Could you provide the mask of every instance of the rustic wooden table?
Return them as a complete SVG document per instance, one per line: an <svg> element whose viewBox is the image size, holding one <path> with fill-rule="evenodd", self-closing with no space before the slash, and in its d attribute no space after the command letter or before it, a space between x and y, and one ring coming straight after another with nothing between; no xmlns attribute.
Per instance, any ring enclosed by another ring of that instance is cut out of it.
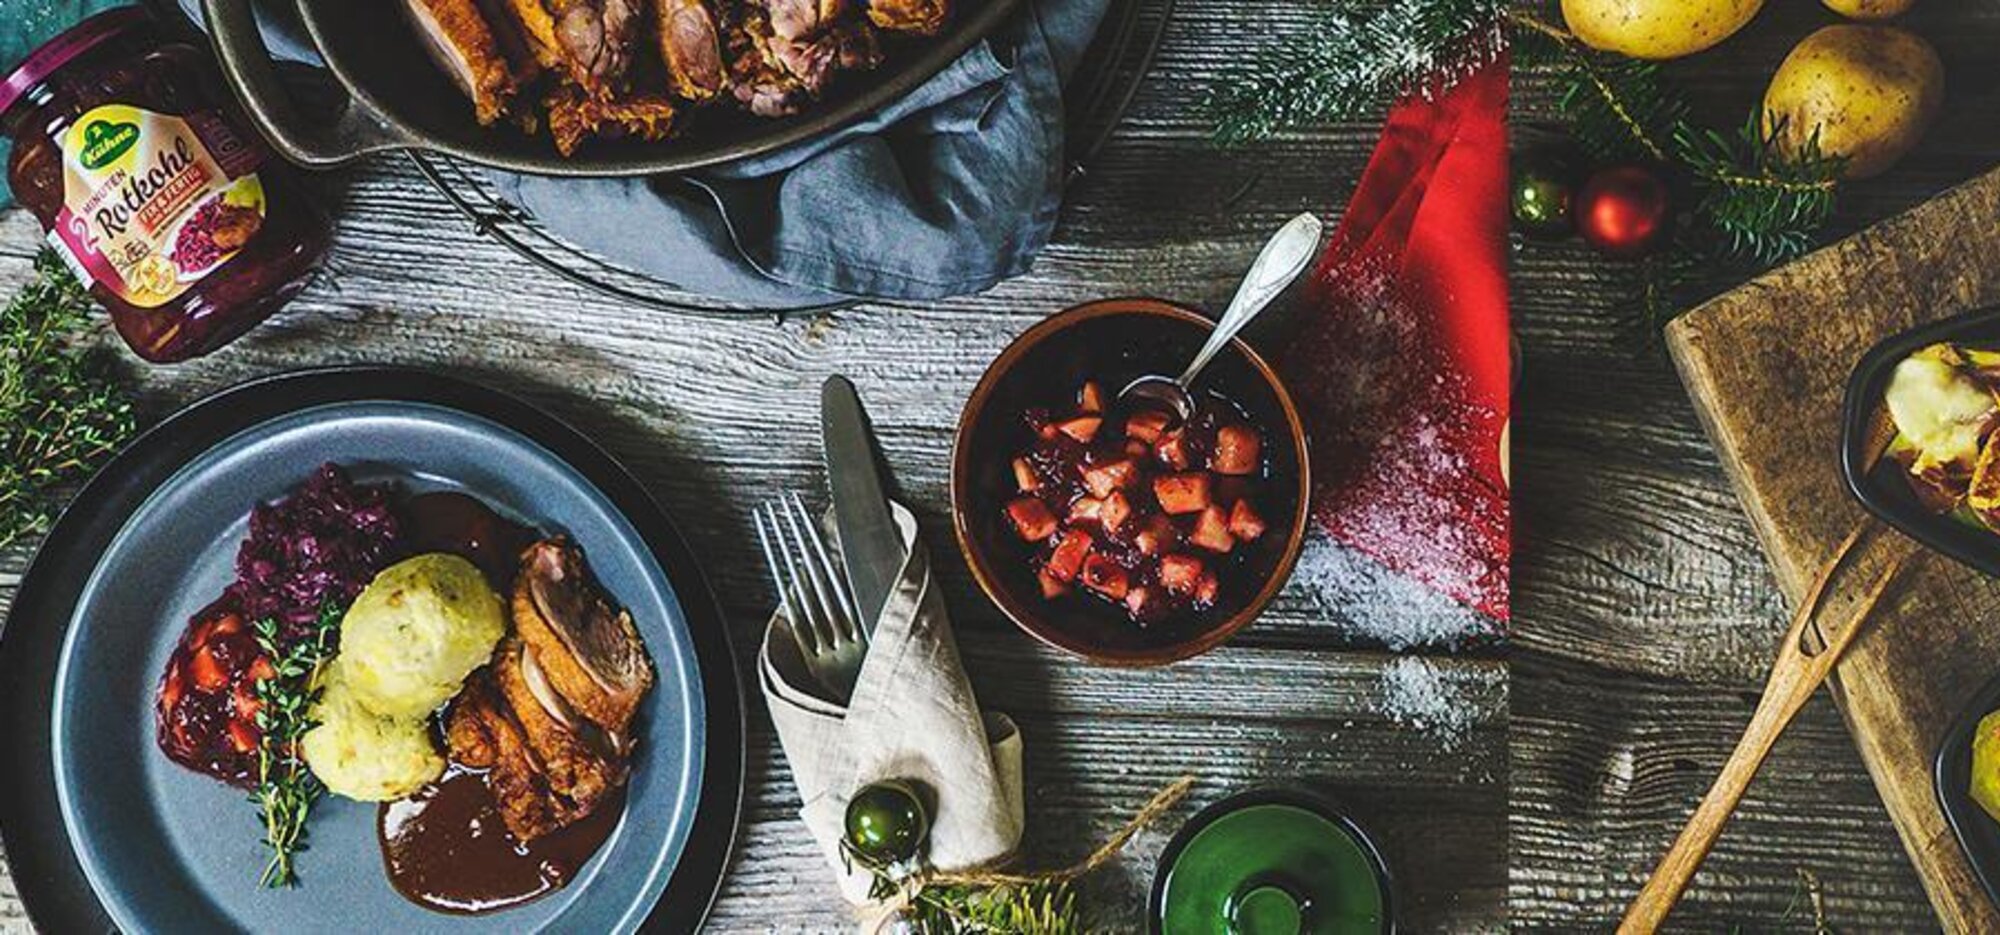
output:
<svg viewBox="0 0 2000 935"><path fill-rule="evenodd" d="M1512 308L1524 355L1517 441L1517 615L1511 725L1511 919L1519 927L1606 929L1614 922L1715 775L1750 715L1788 611L1664 352L1637 348L1606 309L1613 293L1601 266L1580 245L1530 245L1515 255ZM1910 931L1937 924L1832 702L1822 692L1783 739L1671 922L1688 930L1813 930L1815 904L1803 874L1817 880L1826 924L1841 931ZM1948 111L1918 152L1888 175L1844 190L1836 226L1842 234L1895 213L2000 162L2000 99L1994 86L2000 5L1927 3L1903 21L1937 45L1948 67ZM1669 71L1693 90L1703 117L1719 127L1741 121L1759 99L1770 75L1796 40L1835 18L1814 3L1771 4L1742 35ZM1531 75L1517 76L1513 119L1528 124L1553 114L1553 88Z"/></svg>
<svg viewBox="0 0 2000 935"><path fill-rule="evenodd" d="M946 464L958 410L985 365L1012 337L1055 309L1096 297L1147 292L1219 309L1265 235L1300 209L1338 212L1376 139L1373 122L1327 128L1236 153L1212 149L1193 105L1212 70L1301 22L1290 3L1182 3L1156 72L1111 145L1071 193L1055 243L1030 274L977 297L902 307L871 306L779 323L764 315L725 321L685 318L611 301L539 274L475 232L395 157L344 175L338 239L325 276L274 320L210 359L172 368L132 367L151 418L245 377L321 364L394 362L450 369L525 395L576 423L632 468L671 512L698 551L726 609L743 676L771 595L750 535L748 507L784 489L820 494L816 391L827 374L844 373L860 384L897 477L939 560L969 671L982 700L1019 720L1028 741L1030 862L1049 866L1081 857L1159 788L1185 773L1200 778L1194 798L1094 884L1093 899L1115 930L1137 927L1155 852L1192 808L1248 786L1297 781L1339 797L1381 838L1397 877L1403 918L1415 930L1491 930L1502 924L1507 883L1505 664L1493 649L1398 658L1358 632L1448 625L1450 612L1392 589L1348 587L1322 554L1325 588L1295 583L1261 622L1228 646L1189 664L1151 671L1100 670L1042 648L1016 630L980 596L957 557L947 523ZM847 916L795 811L800 805L760 704L752 695L747 798L739 850L713 912L714 931L838 931ZM19 210L0 213L0 288L22 280L40 235ZM0 930L28 928L13 884L0 871ZM0 556L0 602L13 590L29 554ZM1416 696L1440 687L1449 709L1426 708Z"/></svg>

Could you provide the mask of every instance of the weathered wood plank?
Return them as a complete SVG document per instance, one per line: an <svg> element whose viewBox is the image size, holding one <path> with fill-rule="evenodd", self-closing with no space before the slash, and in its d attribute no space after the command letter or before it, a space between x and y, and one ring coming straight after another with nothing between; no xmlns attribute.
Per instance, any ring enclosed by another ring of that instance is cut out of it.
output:
<svg viewBox="0 0 2000 935"><path fill-rule="evenodd" d="M979 296L912 307L854 309L811 321L689 319L612 302L535 272L477 234L401 164L386 161L338 178L343 217L328 276L270 323L230 349L194 365L144 373L146 408L155 417L192 398L247 377L313 363L369 361L451 366L532 398L606 443L669 506L706 557L740 650L749 647L769 596L748 542L742 491L816 490L819 470L813 403L824 375L843 371L860 382L902 486L939 555L969 667L983 699L1016 715L1030 738L1031 858L1045 864L1074 858L1160 785L1187 771L1203 777L1192 807L1248 785L1296 776L1342 797L1381 833L1405 885L1409 923L1422 930L1493 930L1504 916L1504 664L1438 656L1431 663L1480 687L1477 718L1451 741L1385 714L1384 655L1352 651L1361 621L1430 628L1439 608L1294 587L1251 633L1216 655L1162 672L1122 673L1082 667L1027 640L985 603L952 555L944 504L950 431L963 398L991 355L1037 318L1076 301L1112 294L1158 293L1213 307L1224 301L1262 236L1290 213L1339 205L1375 138L1367 122L1315 131L1238 153L1212 148L1190 106L1206 75L1309 14L1289 3L1183 5L1157 79L1090 175L1073 189L1055 243L1030 275ZM761 711L753 706L750 786L743 845L713 920L718 931L838 931L845 915L824 887L821 862L793 814L798 805ZM1163 832L1150 833L1092 894L1118 928L1133 925ZM22 277L37 236L24 214L0 214L0 286ZM18 571L26 555L0 558L0 576ZM0 888L0 920L20 909Z"/></svg>

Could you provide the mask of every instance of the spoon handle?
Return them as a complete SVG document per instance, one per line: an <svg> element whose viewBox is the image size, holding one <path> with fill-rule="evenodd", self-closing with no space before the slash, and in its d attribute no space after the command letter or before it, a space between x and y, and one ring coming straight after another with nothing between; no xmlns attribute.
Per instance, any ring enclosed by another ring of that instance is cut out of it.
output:
<svg viewBox="0 0 2000 935"><path fill-rule="evenodd" d="M1305 270L1316 250L1322 233L1322 224L1312 213L1301 213L1282 226L1263 247L1212 334L1177 382L1184 387L1190 386L1198 374L1229 341Z"/></svg>

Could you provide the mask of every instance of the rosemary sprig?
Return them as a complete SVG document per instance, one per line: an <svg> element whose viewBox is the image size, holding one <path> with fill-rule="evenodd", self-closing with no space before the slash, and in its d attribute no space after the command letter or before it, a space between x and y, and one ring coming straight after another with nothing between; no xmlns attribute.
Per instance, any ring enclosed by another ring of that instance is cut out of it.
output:
<svg viewBox="0 0 2000 935"><path fill-rule="evenodd" d="M268 617L253 623L258 645L273 667L272 675L255 683L255 694L260 704L254 720L260 732L257 787L252 797L265 823L265 842L272 854L259 880L266 887L292 886L298 880L292 859L306 848L308 812L325 789L303 760L298 741L315 725L310 713L320 694L319 673L334 651L343 608L330 601L323 605L307 636L281 647L279 621Z"/></svg>
<svg viewBox="0 0 2000 935"><path fill-rule="evenodd" d="M89 295L49 249L35 259L32 279L0 308L0 549L47 529L61 503L61 491L85 479L137 430L130 392L118 376L112 354L84 339L94 327Z"/></svg>

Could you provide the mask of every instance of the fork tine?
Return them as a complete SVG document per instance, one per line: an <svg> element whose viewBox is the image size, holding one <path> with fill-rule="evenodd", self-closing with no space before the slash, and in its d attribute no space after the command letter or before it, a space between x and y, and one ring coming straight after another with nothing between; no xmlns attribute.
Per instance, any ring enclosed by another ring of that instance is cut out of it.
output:
<svg viewBox="0 0 2000 935"><path fill-rule="evenodd" d="M810 655L820 653L822 642L810 617L803 607L803 599L797 599L796 576L786 574L791 565L790 556L784 548L782 531L773 517L767 517L765 507L753 508L753 521L787 617L793 631L805 644L802 648ZM775 555L771 538L779 539ZM786 560L781 568L778 558L780 553ZM766 529L767 519L772 525L768 535Z"/></svg>
<svg viewBox="0 0 2000 935"><path fill-rule="evenodd" d="M828 604L812 571L812 564L803 544L786 535L781 517L785 515L780 503L774 502L766 505L770 521L779 544L779 551L792 577L798 600L809 623L813 627L820 646L820 652L830 652L838 648L841 641L840 629L834 622L835 614Z"/></svg>
<svg viewBox="0 0 2000 935"><path fill-rule="evenodd" d="M850 637L865 643L867 639L867 632L858 604L849 587L845 576L833 563L818 524L807 510L799 494L795 491L790 494L791 513L803 524L809 542L820 563L845 614Z"/></svg>
<svg viewBox="0 0 2000 935"><path fill-rule="evenodd" d="M825 556L822 550L819 561L815 559L797 515L785 509L785 517L802 565L806 568L805 577L813 596L820 609L826 613L825 621L831 631L829 643L837 649L840 643L854 641L853 625L844 608L827 597L832 584L827 580L830 570L819 563Z"/></svg>

